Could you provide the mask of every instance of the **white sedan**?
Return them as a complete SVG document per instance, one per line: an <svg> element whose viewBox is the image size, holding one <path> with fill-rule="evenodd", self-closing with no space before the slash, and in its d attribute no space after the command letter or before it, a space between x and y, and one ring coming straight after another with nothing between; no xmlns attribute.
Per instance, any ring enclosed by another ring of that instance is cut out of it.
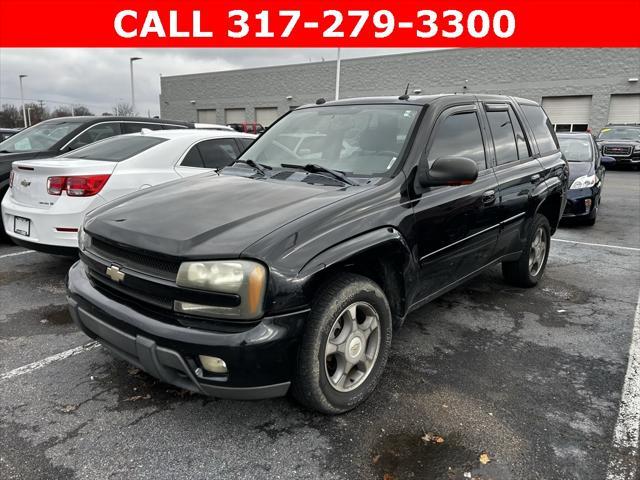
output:
<svg viewBox="0 0 640 480"><path fill-rule="evenodd" d="M13 162L9 188L2 202L2 218L6 232L16 243L32 249L54 253L73 254L77 248L78 229L86 212L124 195L158 184L224 167L232 163L246 147L252 143L256 136L232 131L200 130L185 129L181 130L144 130L140 133L109 138L55 158Z"/></svg>

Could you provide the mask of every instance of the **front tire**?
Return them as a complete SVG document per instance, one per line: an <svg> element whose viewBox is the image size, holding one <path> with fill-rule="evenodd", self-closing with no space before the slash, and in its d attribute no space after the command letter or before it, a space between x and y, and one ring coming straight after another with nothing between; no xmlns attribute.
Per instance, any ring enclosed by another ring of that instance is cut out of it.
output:
<svg viewBox="0 0 640 480"><path fill-rule="evenodd" d="M342 274L334 277L320 288L313 299L311 311L301 342L297 369L292 386L292 394L302 404L308 408L327 414L339 414L350 410L366 400L374 390L382 375L389 353L392 335L392 316L386 296L377 284L364 276L353 274Z"/></svg>
<svg viewBox="0 0 640 480"><path fill-rule="evenodd" d="M537 213L532 222L526 244L521 256L518 260L510 262L502 262L502 268L503 276L506 282L516 286L525 287L532 287L536 285L543 276L547 261L550 247L550 226L546 216Z"/></svg>

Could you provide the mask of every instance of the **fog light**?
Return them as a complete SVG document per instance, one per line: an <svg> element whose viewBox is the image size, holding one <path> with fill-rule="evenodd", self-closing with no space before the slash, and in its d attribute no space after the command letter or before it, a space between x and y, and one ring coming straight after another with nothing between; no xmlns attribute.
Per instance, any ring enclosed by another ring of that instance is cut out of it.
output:
<svg viewBox="0 0 640 480"><path fill-rule="evenodd" d="M224 374L228 373L227 367L225 362L221 358L209 356L201 355L200 354L199 358L202 365L204 369L211 373Z"/></svg>
<svg viewBox="0 0 640 480"><path fill-rule="evenodd" d="M584 203L585 203L586 212L587 210L588 212L591 208L592 204L592 200L590 199L585 199Z"/></svg>

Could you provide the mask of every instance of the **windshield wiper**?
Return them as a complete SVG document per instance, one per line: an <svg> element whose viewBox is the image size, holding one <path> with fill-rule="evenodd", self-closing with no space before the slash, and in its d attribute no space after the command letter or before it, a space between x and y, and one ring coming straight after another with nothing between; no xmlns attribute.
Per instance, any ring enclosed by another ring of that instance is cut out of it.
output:
<svg viewBox="0 0 640 480"><path fill-rule="evenodd" d="M238 159L233 163L242 163L247 165L253 168L263 176L265 176L266 175L265 170L266 169L272 170L271 166L258 163L253 160L249 159L246 160Z"/></svg>
<svg viewBox="0 0 640 480"><path fill-rule="evenodd" d="M335 179L352 186L354 186L357 184L350 180L342 173L338 171L327 168L317 164L308 164L304 165L284 163L280 165L284 168L300 169L306 171L310 173L326 173Z"/></svg>

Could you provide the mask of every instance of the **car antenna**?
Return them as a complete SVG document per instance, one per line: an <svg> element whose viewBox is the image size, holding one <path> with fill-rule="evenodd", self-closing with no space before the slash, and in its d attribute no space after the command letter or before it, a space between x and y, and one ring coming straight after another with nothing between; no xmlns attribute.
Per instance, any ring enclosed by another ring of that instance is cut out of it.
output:
<svg viewBox="0 0 640 480"><path fill-rule="evenodd" d="M321 105L327 102L326 101L324 98L318 98L315 103L318 105Z"/></svg>
<svg viewBox="0 0 640 480"><path fill-rule="evenodd" d="M409 98L408 91L410 83L407 83L404 94L399 97L398 96L399 100L408 100Z"/></svg>

